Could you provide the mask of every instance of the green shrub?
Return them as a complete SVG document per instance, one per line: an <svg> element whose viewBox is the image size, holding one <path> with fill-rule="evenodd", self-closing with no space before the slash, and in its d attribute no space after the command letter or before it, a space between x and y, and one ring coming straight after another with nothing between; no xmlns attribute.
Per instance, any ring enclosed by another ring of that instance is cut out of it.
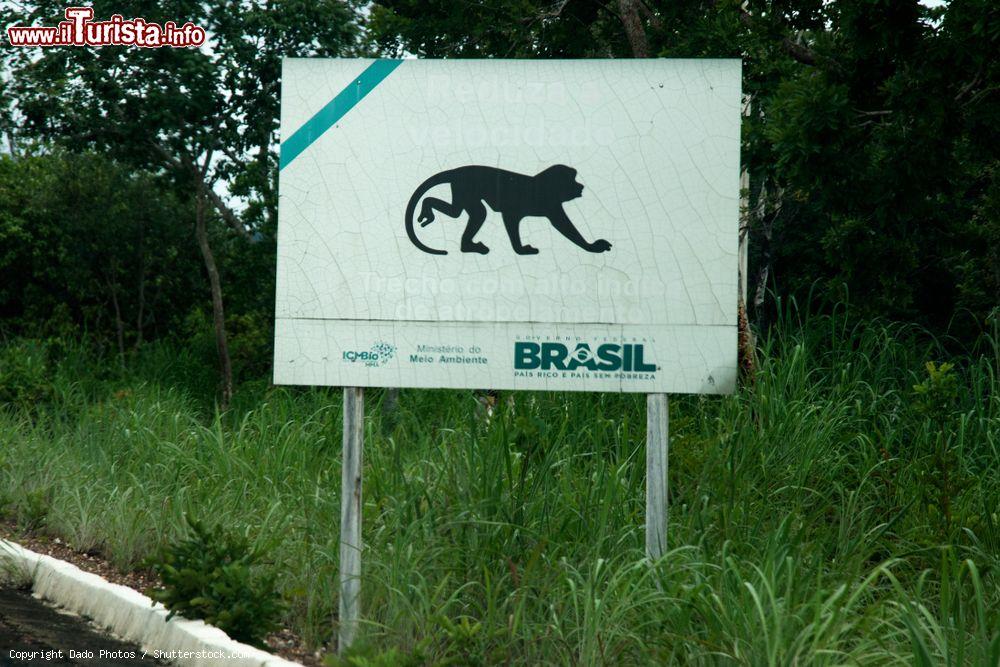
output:
<svg viewBox="0 0 1000 667"><path fill-rule="evenodd" d="M208 528L198 521L187 518L188 534L179 542L163 548L159 554L146 562L161 577L163 587L151 592L151 597L165 605L170 611L169 618L177 614L193 619L201 619L221 629L235 639L260 646L268 633L275 629L284 607L275 587L275 575L262 575L253 566L261 561L263 552L250 546L248 538L218 527Z"/></svg>
<svg viewBox="0 0 1000 667"><path fill-rule="evenodd" d="M266 315L258 313L238 314L227 317L227 335L229 339L229 350L237 380L245 381L270 376L271 364L273 353L271 346L273 331L273 324L270 311Z"/></svg>
<svg viewBox="0 0 1000 667"><path fill-rule="evenodd" d="M954 371L954 364L945 362L938 365L931 360L924 365L927 372L927 378L922 382L913 386L914 395L913 408L922 416L930 419L937 423L941 422L949 417L954 410L959 399L961 390L959 377Z"/></svg>
<svg viewBox="0 0 1000 667"><path fill-rule="evenodd" d="M962 390L961 381L952 363L945 362L938 365L931 361L925 364L927 375L923 382L914 385L912 407L918 418L916 425L927 429L927 436L914 438L917 442L922 441L931 448L926 452L916 451L919 457L914 466L917 483L917 494L937 534L930 537L931 542L950 542L954 539L955 509L965 492L974 484L975 480L966 470L962 460L962 453L956 442L957 430L954 421Z"/></svg>
<svg viewBox="0 0 1000 667"><path fill-rule="evenodd" d="M51 507L51 491L46 488L35 488L24 493L20 506L19 519L21 526L30 531L35 531L44 527L47 522Z"/></svg>
<svg viewBox="0 0 1000 667"><path fill-rule="evenodd" d="M7 403L24 408L50 401L53 394L46 348L44 344L35 342L22 341L0 347L0 403Z"/></svg>

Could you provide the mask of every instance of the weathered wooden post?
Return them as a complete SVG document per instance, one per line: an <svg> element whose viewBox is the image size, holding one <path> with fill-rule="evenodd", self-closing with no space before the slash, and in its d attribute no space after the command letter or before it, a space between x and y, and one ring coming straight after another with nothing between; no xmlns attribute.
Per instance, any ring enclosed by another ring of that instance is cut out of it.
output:
<svg viewBox="0 0 1000 667"><path fill-rule="evenodd" d="M667 491L669 416L667 395L663 393L647 394L646 484L645 541L647 558L654 561L663 556L667 547L667 514L668 506Z"/></svg>
<svg viewBox="0 0 1000 667"><path fill-rule="evenodd" d="M360 613L360 586L362 541L361 534L362 512L362 469L364 430L364 389L359 387L343 387L343 420L340 548L338 653L343 653L353 642Z"/></svg>

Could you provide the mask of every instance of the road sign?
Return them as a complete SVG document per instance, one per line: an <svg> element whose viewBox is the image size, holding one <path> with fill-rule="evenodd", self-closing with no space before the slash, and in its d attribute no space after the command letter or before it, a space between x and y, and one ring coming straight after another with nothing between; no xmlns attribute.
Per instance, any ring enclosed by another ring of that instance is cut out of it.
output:
<svg viewBox="0 0 1000 667"><path fill-rule="evenodd" d="M287 59L283 63L275 366L276 384L721 393L733 390L737 365L737 280L740 120L740 64L738 60L578 60L574 61Z"/></svg>
<svg viewBox="0 0 1000 667"><path fill-rule="evenodd" d="M354 641L360 615L363 418L363 387L432 387L645 392L647 397L646 554L653 560L665 554L667 521L668 411L666 392L727 393L736 381L739 228L740 62L733 60L286 60L283 65L275 361L275 383L344 386L339 643L341 651Z"/></svg>

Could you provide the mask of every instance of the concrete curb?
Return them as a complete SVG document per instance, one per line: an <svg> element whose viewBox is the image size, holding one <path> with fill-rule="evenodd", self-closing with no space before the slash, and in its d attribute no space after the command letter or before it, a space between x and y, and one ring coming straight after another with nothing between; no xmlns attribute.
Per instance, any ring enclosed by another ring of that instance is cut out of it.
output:
<svg viewBox="0 0 1000 667"><path fill-rule="evenodd" d="M167 622L168 611L160 604L128 587L112 583L95 574L84 572L74 565L24 548L16 543L0 539L0 560L6 560L17 569L30 575L33 595L92 620L99 626L122 639L137 644L151 656L165 656L171 664L190 667L301 667L300 663L291 662L232 639L222 631L203 622L175 617Z"/></svg>

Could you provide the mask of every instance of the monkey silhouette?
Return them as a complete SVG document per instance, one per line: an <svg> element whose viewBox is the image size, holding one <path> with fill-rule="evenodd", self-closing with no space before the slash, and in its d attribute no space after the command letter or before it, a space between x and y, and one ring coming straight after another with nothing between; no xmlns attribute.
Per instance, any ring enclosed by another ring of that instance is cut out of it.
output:
<svg viewBox="0 0 1000 667"><path fill-rule="evenodd" d="M487 254L490 248L474 239L487 218L486 204L501 215L514 252L521 255L537 254L539 250L522 242L520 228L522 220L527 217L546 217L557 231L582 249L592 253L606 252L613 246L604 239L588 242L565 213L563 204L582 195L584 186L576 181L576 170L558 163L532 176L486 166L466 166L438 173L424 181L411 196L407 206L405 224L410 241L420 250L435 255L446 255L446 251L428 247L417 236L414 226L414 215L417 206L428 191L437 185L450 184L452 192L451 203L431 196L423 200L418 221L423 228L435 221L435 210L455 219L464 212L469 215L461 242L461 252Z"/></svg>

